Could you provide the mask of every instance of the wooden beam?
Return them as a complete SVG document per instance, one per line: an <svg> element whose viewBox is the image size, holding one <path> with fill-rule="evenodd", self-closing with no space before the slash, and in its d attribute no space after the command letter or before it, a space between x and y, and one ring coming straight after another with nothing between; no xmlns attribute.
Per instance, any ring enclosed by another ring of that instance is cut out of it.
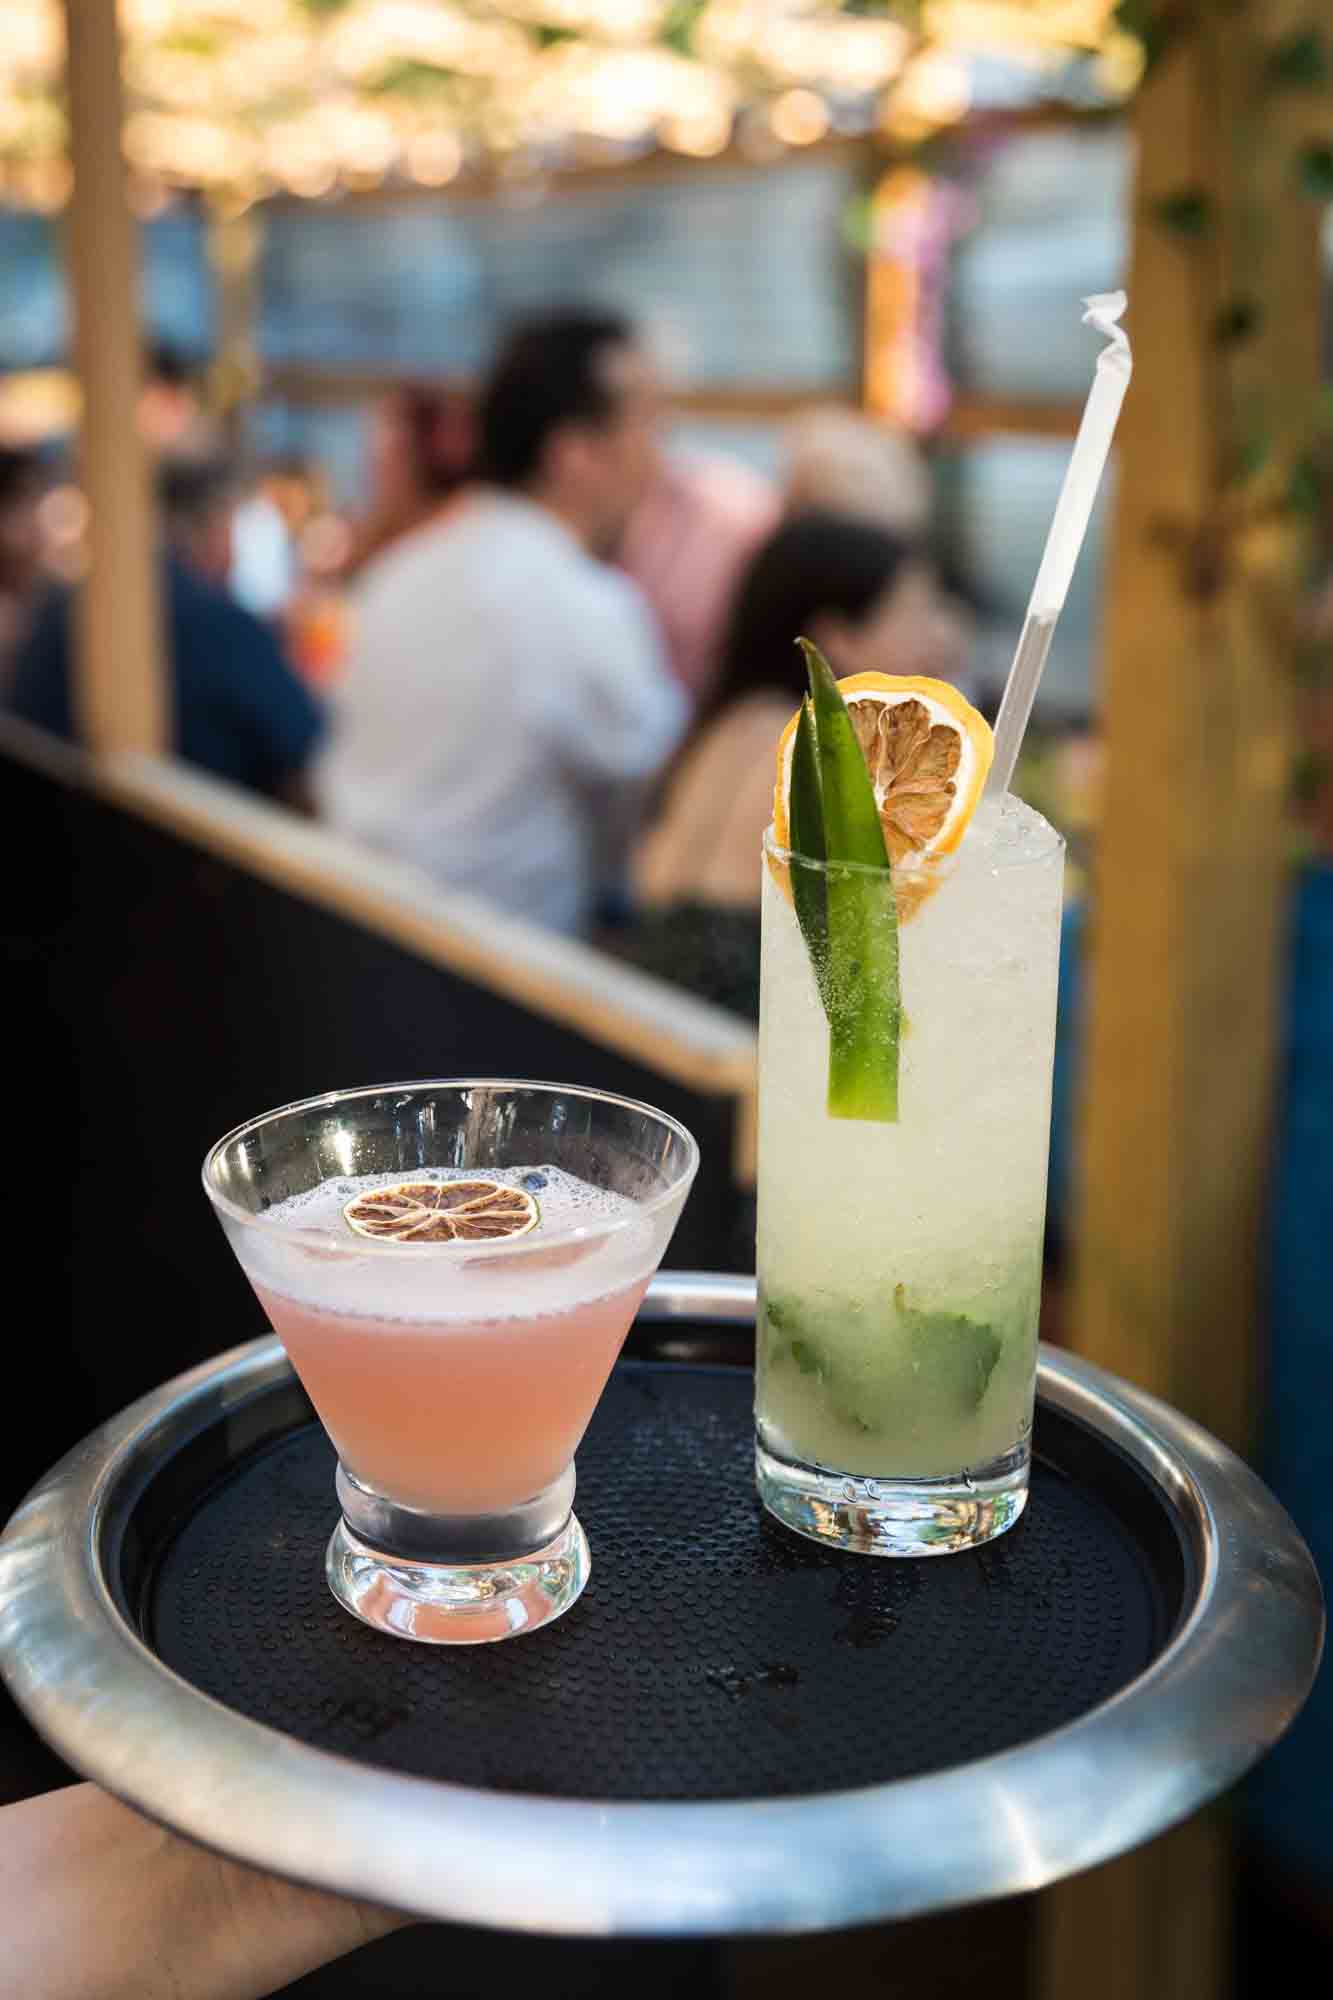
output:
<svg viewBox="0 0 1333 2000"><path fill-rule="evenodd" d="M731 146L713 156L691 156L658 147L635 158L599 159L590 148L579 161L563 167L519 173L480 169L466 172L444 186L421 185L408 179L387 178L379 184L340 188L337 199L361 209L418 205L497 205L596 198L703 178L711 181L767 173L812 162L857 166L881 152L880 143L870 134L835 136L800 148ZM304 207L311 198L288 192L265 196L265 206L281 209L295 205Z"/></svg>
<svg viewBox="0 0 1333 2000"><path fill-rule="evenodd" d="M1260 1219L1269 1129L1286 855L1288 669L1267 610L1279 577L1257 573L1280 525L1241 526L1234 465L1261 431L1279 452L1292 398L1313 418L1317 388L1318 211L1285 193L1288 153L1278 142L1234 143L1248 78L1262 71L1262 49L1222 0L1152 75L1142 95L1135 243L1130 292L1136 370L1122 420L1103 713L1110 752L1098 859L1075 1338L1079 1350L1184 1407L1240 1448L1252 1426ZM1207 205L1203 234L1181 233L1163 219L1183 189ZM1217 334L1238 300L1261 315L1254 338L1233 344ZM1285 194L1266 206L1263 256L1256 253L1252 195L1267 179Z"/></svg>
<svg viewBox="0 0 1333 2000"><path fill-rule="evenodd" d="M355 404L368 402L396 384L406 381L465 395L476 391L476 379L417 369L399 371L376 368L313 367L285 362L266 369L260 393L301 404ZM671 407L676 413L756 423L779 420L805 408L832 401L856 404L850 385L834 384L819 390L761 383L739 388L728 385L683 389L671 396Z"/></svg>
<svg viewBox="0 0 1333 2000"><path fill-rule="evenodd" d="M831 136L804 147L786 147L776 143L733 143L713 156L690 156L660 146L631 158L599 157L591 146L568 165L523 173L480 168L463 172L442 187L391 176L370 184L340 186L335 197L276 191L261 196L264 207L282 209L335 199L356 208L400 208L405 205L477 205L600 197L650 186L770 173L812 162L843 164L867 175L897 160L916 161L920 142L894 139L881 131ZM1084 130L1124 123L1121 108L1046 102L977 112L939 135L941 145L955 138L967 143L992 141L1047 130Z"/></svg>
<svg viewBox="0 0 1333 2000"><path fill-rule="evenodd" d="M67 78L74 185L67 223L75 355L82 392L80 435L81 478L90 509L87 573L77 596L74 707L81 734L96 752L164 749L171 734L169 693L164 663L149 471L137 419L142 376L138 315L138 232L128 204L121 142L122 97L116 8L106 0L64 0L67 38Z"/></svg>
<svg viewBox="0 0 1333 2000"><path fill-rule="evenodd" d="M1077 431L1082 411L1082 403L1058 401L1035 402L963 392L955 396L948 414L936 435L945 441L967 443L1002 435L1072 440Z"/></svg>
<svg viewBox="0 0 1333 2000"><path fill-rule="evenodd" d="M754 1175L750 1140L757 1065L756 1033L748 1022L583 943L543 929L463 895L427 883L395 861L181 762L133 756L102 760L91 774L100 795L283 890L366 928L413 955L446 968L706 1094L738 1099L737 1179L744 1183ZM28 731L0 720L0 733L11 753L31 758Z"/></svg>
<svg viewBox="0 0 1333 2000"><path fill-rule="evenodd" d="M261 372L257 349L257 333L260 306L259 284L264 225L261 211L252 205L242 208L219 201L205 204L207 253L214 284L214 357L209 373L209 400L232 452L240 453L244 446L244 410L254 399Z"/></svg>
<svg viewBox="0 0 1333 2000"><path fill-rule="evenodd" d="M832 384L820 389L761 383L740 387L730 385L702 386L678 391L670 400L675 415L754 425L778 423L806 409L837 402L856 409L858 401L849 385ZM404 379L467 394L477 386L469 377L446 377L419 370L397 373L378 369L315 367L286 363L273 366L264 373L261 393L302 405L366 403ZM1001 434L1059 439L1074 437L1082 409L1078 403L1025 401L971 394L958 395L947 419L934 436L943 440L967 443Z"/></svg>
<svg viewBox="0 0 1333 2000"><path fill-rule="evenodd" d="M1251 1435L1256 1406L1259 1297L1287 869L1285 809L1290 767L1285 646L1298 606L1294 531L1278 505L1292 448L1313 416L1317 383L1318 210L1296 197L1281 94L1268 87L1268 44L1289 25L1286 0L1251 11L1205 0L1147 78L1136 105L1138 160L1129 298L1136 367L1120 431L1103 714L1109 754L1093 913L1093 954L1071 1346L1187 1410L1241 1450ZM1143 1851L1053 1890L1039 1902L1037 1992L1046 2000L1220 2000L1229 1990L1230 1861L1224 1820L1205 1814ZM1272 473L1240 477L1266 439Z"/></svg>

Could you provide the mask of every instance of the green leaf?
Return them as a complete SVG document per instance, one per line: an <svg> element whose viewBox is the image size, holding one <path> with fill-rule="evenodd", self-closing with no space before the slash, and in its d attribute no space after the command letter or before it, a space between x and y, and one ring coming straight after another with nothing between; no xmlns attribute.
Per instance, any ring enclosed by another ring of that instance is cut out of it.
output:
<svg viewBox="0 0 1333 2000"><path fill-rule="evenodd" d="M826 852L820 779L815 740L815 726L812 706L808 697L803 701L793 744L789 805L792 852L811 861L824 862ZM795 860L788 866L793 902L825 1012L829 1011L825 985L828 957L826 876L820 867L803 867Z"/></svg>
<svg viewBox="0 0 1333 2000"><path fill-rule="evenodd" d="M849 1386L843 1381L842 1372L831 1363L824 1348L804 1335L789 1342L791 1354L801 1374L817 1383L832 1414L845 1424L865 1434L874 1434L880 1426L866 1418Z"/></svg>
<svg viewBox="0 0 1333 2000"><path fill-rule="evenodd" d="M1265 64L1265 79L1270 85L1281 88L1316 88L1328 81L1330 74L1329 52L1325 38L1318 28L1308 27L1291 31L1271 49Z"/></svg>
<svg viewBox="0 0 1333 2000"><path fill-rule="evenodd" d="M895 1287L895 1304L901 1325L907 1333L914 1367L919 1379L929 1381L936 1394L960 1414L969 1414L980 1407L1002 1347L1001 1337L991 1326L962 1314L915 1309L906 1304L904 1286Z"/></svg>
<svg viewBox="0 0 1333 2000"><path fill-rule="evenodd" d="M898 1115L898 1069L901 1005L896 901L888 856L870 777L848 710L829 666L816 646L801 638L811 687L811 719L822 811L827 941L822 973L815 967L830 1028L828 1109L831 1116L894 1123Z"/></svg>
<svg viewBox="0 0 1333 2000"><path fill-rule="evenodd" d="M823 856L830 862L841 861L887 870L889 863L871 780L851 718L828 663L816 645L800 637L810 683L824 830Z"/></svg>
<svg viewBox="0 0 1333 2000"><path fill-rule="evenodd" d="M1214 205L1207 192L1197 188L1182 188L1157 200L1153 205L1153 214L1158 222L1172 233L1184 238L1198 240L1210 233L1214 219Z"/></svg>
<svg viewBox="0 0 1333 2000"><path fill-rule="evenodd" d="M1312 198L1321 201L1333 200L1333 146L1322 143L1312 143L1300 148L1296 158L1297 177L1303 192Z"/></svg>

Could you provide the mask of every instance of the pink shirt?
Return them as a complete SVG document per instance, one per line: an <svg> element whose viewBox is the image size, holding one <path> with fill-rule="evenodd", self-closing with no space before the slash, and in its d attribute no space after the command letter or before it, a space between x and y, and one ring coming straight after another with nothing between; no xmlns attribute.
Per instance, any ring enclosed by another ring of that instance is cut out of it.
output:
<svg viewBox="0 0 1333 2000"><path fill-rule="evenodd" d="M776 526L780 511L778 495L766 481L737 462L720 456L690 457L666 459L660 476L633 514L624 535L618 562L642 590L661 625L670 668L697 705L712 690L720 664L720 651L738 582L754 551Z"/></svg>

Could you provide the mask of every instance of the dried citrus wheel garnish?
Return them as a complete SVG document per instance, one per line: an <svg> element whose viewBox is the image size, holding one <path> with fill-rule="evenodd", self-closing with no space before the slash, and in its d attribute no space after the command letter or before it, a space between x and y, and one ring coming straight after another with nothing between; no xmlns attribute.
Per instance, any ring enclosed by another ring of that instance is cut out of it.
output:
<svg viewBox="0 0 1333 2000"><path fill-rule="evenodd" d="M993 756L991 727L952 685L939 679L863 673L838 682L867 764L899 896L900 917L909 917L928 891L930 880L923 865L952 852L960 842L980 797ZM778 847L789 848L789 789L798 711L779 739L774 807L774 836Z"/></svg>
<svg viewBox="0 0 1333 2000"><path fill-rule="evenodd" d="M406 1181L365 1192L346 1204L342 1212L352 1231L369 1237L414 1243L477 1242L522 1236L536 1227L541 1215L536 1199L525 1190L480 1178L449 1181Z"/></svg>

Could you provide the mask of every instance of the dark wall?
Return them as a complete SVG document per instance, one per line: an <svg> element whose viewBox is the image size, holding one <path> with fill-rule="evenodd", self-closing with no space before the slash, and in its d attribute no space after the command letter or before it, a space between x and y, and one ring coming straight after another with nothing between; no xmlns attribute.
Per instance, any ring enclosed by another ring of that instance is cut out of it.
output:
<svg viewBox="0 0 1333 2000"><path fill-rule="evenodd" d="M667 1261L676 1267L753 1268L744 1212L730 1181L734 1113L729 1101L703 1096L410 954L60 780L0 754L0 831L6 863L5 955L9 1061L4 1093L10 1366L32 1376L0 1477L0 1519L48 1464L93 1425L168 1376L265 1329L263 1319L214 1221L199 1182L206 1147L232 1125L273 1105L332 1088L430 1075L511 1074L576 1081L639 1096L679 1116L699 1137L704 1163Z"/></svg>

